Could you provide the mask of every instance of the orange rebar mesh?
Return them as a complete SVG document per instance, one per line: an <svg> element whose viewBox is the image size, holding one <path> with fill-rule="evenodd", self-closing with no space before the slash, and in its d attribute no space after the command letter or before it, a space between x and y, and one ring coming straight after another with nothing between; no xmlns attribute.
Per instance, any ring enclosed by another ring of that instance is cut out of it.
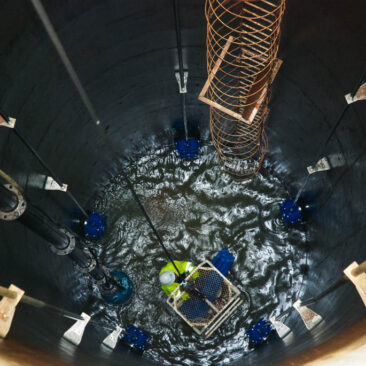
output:
<svg viewBox="0 0 366 366"><path fill-rule="evenodd" d="M210 84L207 94L208 99L241 115L245 121L236 118L214 107L210 106L210 126L214 145L218 153L220 165L227 171L240 179L245 179L258 172L262 165L264 157L267 151L267 141L264 129L274 67L275 67L280 35L280 26L285 7L286 0L274 0L270 1L260 0L206 0L207 38L207 69L210 74L230 36L233 40Z"/></svg>

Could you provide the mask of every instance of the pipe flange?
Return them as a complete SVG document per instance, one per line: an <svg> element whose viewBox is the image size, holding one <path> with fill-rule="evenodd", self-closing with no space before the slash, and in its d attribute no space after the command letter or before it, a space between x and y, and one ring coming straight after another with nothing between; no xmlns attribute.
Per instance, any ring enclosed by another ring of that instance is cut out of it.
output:
<svg viewBox="0 0 366 366"><path fill-rule="evenodd" d="M90 272L95 269L95 268L97 264L96 260L92 257L91 253L89 253L89 263L87 267L82 267L76 263L74 263L75 268L82 273L86 274ZM84 252L85 254L85 249Z"/></svg>
<svg viewBox="0 0 366 366"><path fill-rule="evenodd" d="M58 255L67 255L71 253L74 249L76 244L76 241L75 236L65 229L63 228L58 229L69 238L69 243L65 248L61 249L51 245L50 247L51 251Z"/></svg>
<svg viewBox="0 0 366 366"><path fill-rule="evenodd" d="M20 192L14 185L10 184L4 184L4 187L16 195L18 202L18 203L15 209L9 212L5 212L0 210L0 219L8 221L16 220L17 219L25 212L27 205L27 204L23 196Z"/></svg>

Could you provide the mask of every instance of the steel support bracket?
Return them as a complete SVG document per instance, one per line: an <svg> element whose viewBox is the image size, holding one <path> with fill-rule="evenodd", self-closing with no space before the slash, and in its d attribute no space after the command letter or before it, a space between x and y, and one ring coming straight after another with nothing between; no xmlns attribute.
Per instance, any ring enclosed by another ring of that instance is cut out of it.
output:
<svg viewBox="0 0 366 366"><path fill-rule="evenodd" d="M355 286L365 306L366 306L366 273L360 273L358 274L353 272L359 267L359 266L357 262L353 262L343 271L344 273Z"/></svg>
<svg viewBox="0 0 366 366"><path fill-rule="evenodd" d="M360 100L366 100L366 83L362 84L354 96L353 98L351 95L351 93L349 93L345 95L345 98L348 104L350 104Z"/></svg>
<svg viewBox="0 0 366 366"><path fill-rule="evenodd" d="M316 166L308 166L307 169L308 173L311 174L322 171L326 171L331 169L331 167L327 157L323 157L314 165Z"/></svg>
<svg viewBox="0 0 366 366"><path fill-rule="evenodd" d="M182 93L187 93L187 85L188 75L188 71L184 71L184 75L183 86L182 88L181 81L180 72L176 71L175 74L175 76L179 86L179 92Z"/></svg>
<svg viewBox="0 0 366 366"><path fill-rule="evenodd" d="M66 192L68 188L68 185L63 183L61 187L52 177L48 176L47 176L45 181L44 188L46 190L56 190Z"/></svg>
<svg viewBox="0 0 366 366"><path fill-rule="evenodd" d="M26 202L23 196L19 190L11 184L4 184L4 187L15 194L17 197L18 203L16 207L13 211L8 212L4 211L0 211L0 219L7 221L10 221L18 219L25 211L27 206Z"/></svg>
<svg viewBox="0 0 366 366"><path fill-rule="evenodd" d="M269 320L275 329L277 333L280 338L284 338L286 336L290 333L291 333L291 329L282 322L279 321L274 318L276 317L271 317Z"/></svg>
<svg viewBox="0 0 366 366"><path fill-rule="evenodd" d="M117 326L115 330L111 333L103 340L102 344L112 349L113 349L116 347L119 337L121 333L124 329L118 326Z"/></svg>
<svg viewBox="0 0 366 366"><path fill-rule="evenodd" d="M11 117L8 118L8 122L0 113L0 126L6 127L9 128L14 128L16 123L16 119Z"/></svg>
<svg viewBox="0 0 366 366"><path fill-rule="evenodd" d="M86 326L91 318L89 315L83 312L80 316L84 319L82 320L77 320L75 324L71 327L63 334L63 338L64 338L75 345L79 345L82 339L84 332Z"/></svg>
<svg viewBox="0 0 366 366"><path fill-rule="evenodd" d="M12 298L4 296L0 303L0 337L5 338L8 333L10 329L17 305L21 299L25 292L11 283L9 290L16 294L16 298Z"/></svg>
<svg viewBox="0 0 366 366"><path fill-rule="evenodd" d="M301 317L305 325L308 330L311 330L322 321L322 317L307 307L305 306L301 306L301 300L297 300L293 305L293 306L297 311Z"/></svg>

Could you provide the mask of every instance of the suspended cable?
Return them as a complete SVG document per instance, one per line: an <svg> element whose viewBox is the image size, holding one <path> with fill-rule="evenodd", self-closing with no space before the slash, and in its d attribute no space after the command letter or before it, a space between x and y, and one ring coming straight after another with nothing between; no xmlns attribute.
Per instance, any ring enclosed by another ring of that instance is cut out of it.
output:
<svg viewBox="0 0 366 366"><path fill-rule="evenodd" d="M100 121L90 100L70 60L67 55L65 50L45 10L40 0L31 0L31 1L43 24L58 54L71 78L78 92L93 121L98 125Z"/></svg>
<svg viewBox="0 0 366 366"><path fill-rule="evenodd" d="M350 106L351 105L347 103L332 128L329 134L322 144L321 145L318 153L312 165L315 166L316 164L321 158L324 154L325 153L325 149L327 145L335 133L337 129L344 117L346 112ZM308 174L298 192L295 199L294 204L297 203L298 199L299 199L301 194L304 190L309 180L310 176L310 174ZM366 70L365 70L356 86L351 94L352 99L366 78Z"/></svg>
<svg viewBox="0 0 366 366"><path fill-rule="evenodd" d="M79 93L91 118L92 121L94 121L98 131L106 144L118 162L119 157L113 148L113 144L109 139L97 116L94 108L74 69L58 36L40 0L31 0L34 7L42 22L68 73ZM153 223L136 193L134 188L123 168L121 167L122 174L134 198L162 248L168 258L172 263L179 276L179 279L182 280L184 275L179 270L164 244Z"/></svg>
<svg viewBox="0 0 366 366"><path fill-rule="evenodd" d="M56 182L60 187L64 186L61 180L55 173L51 168L43 159L33 147L17 126L15 126L12 129L15 134L31 153L39 162L41 165ZM65 192L69 197L76 205L80 210L85 217L88 218L88 215L85 209L81 205L70 191L66 190ZM9 123L9 117L2 111L0 111L0 116L3 117L6 122ZM15 185L14 183L12 184L22 191L19 185ZM4 179L8 179L8 177Z"/></svg>

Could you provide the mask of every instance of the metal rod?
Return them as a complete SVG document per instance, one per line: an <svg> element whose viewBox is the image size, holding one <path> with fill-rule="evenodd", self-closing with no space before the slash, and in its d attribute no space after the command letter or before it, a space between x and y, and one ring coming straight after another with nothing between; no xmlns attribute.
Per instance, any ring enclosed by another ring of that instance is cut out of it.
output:
<svg viewBox="0 0 366 366"><path fill-rule="evenodd" d="M17 292L13 291L10 290L2 286L0 286L0 296L7 297L12 299L16 299L18 295L17 296Z"/></svg>
<svg viewBox="0 0 366 366"><path fill-rule="evenodd" d="M119 157L112 147L113 145L109 140L104 129L101 125L99 118L97 117L94 109L80 81L55 31L40 1L41 0L31 0L33 5L41 20L65 67L69 74L69 75L78 91L90 115L91 119L96 122L97 129L106 143L112 153L118 162ZM125 180L135 200L140 208L153 232L157 238L165 253L173 265L180 277L182 275L179 271L163 242L135 191L131 182L122 168L121 170Z"/></svg>
<svg viewBox="0 0 366 366"><path fill-rule="evenodd" d="M45 28L55 48L65 67L81 98L93 121L94 121L97 126L100 122L100 121L92 104L77 74L53 26L40 0L31 0L31 1Z"/></svg>
<svg viewBox="0 0 366 366"><path fill-rule="evenodd" d="M160 236L152 222L149 216L139 198L137 195L135 190L131 182L128 177L125 173L123 169L122 170L122 174L134 198L144 215L147 221L153 232L157 238L159 243L163 249L166 255L173 265L180 277L182 275L174 262L174 261L171 256L164 244Z"/></svg>
<svg viewBox="0 0 366 366"><path fill-rule="evenodd" d="M22 133L20 132L19 128L15 127L14 127L13 131L22 142L39 162L44 168L52 177L57 183L58 185L62 186L63 184L61 180L60 179L50 167L32 146ZM69 197L77 206L85 217L86 217L87 219L88 215L85 210L68 189L65 193L69 196Z"/></svg>
<svg viewBox="0 0 366 366"><path fill-rule="evenodd" d="M59 315L69 318L77 320L83 320L83 318L77 314L75 314L66 310L57 307L46 303L42 301L26 295L23 295L20 301L21 302L32 306L38 308L46 309L50 310ZM18 293L14 291L7 289L6 287L0 286L0 296L7 297L12 299L16 299L18 297Z"/></svg>
<svg viewBox="0 0 366 366"><path fill-rule="evenodd" d="M321 159L325 152L325 149L327 145L335 133L340 124L344 117L346 112L350 106L351 105L347 103L343 110L341 112L337 120L333 126L330 132L325 140L321 145L318 153L312 165L314 165L315 166L317 162ZM366 78L366 69L359 80L351 94L352 99L362 84L363 84L363 82ZM298 199L299 199L301 194L304 190L309 180L310 176L310 174L308 174L304 182L300 188L296 196L294 204L297 203Z"/></svg>
<svg viewBox="0 0 366 366"><path fill-rule="evenodd" d="M335 283L322 292L316 296L307 300L301 302L301 306L305 306L313 304L317 302L328 295L329 294L334 291L348 282L348 277L344 275Z"/></svg>
<svg viewBox="0 0 366 366"><path fill-rule="evenodd" d="M179 0L174 0L173 5L174 10L175 26L177 44L178 58L179 67L180 83L180 89L182 90L184 87L184 79L183 58L182 51L181 30L180 17ZM188 132L187 119L186 106L185 93L181 93L181 100L183 120L184 124L185 136L186 142L189 137Z"/></svg>

